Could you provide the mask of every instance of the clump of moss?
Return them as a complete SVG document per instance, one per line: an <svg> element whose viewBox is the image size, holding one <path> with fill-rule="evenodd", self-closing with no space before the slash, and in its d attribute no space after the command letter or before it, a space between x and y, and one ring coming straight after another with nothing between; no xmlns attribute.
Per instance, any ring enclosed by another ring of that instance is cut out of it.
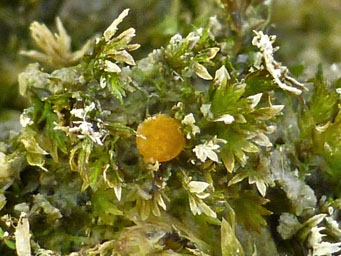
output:
<svg viewBox="0 0 341 256"><path fill-rule="evenodd" d="M33 37L44 52L30 51L25 54L41 62L30 64L19 76L19 92L31 102L19 117L22 128L17 134L10 133L0 145L0 181L2 186L0 236L4 253L9 254L16 250L18 255L158 255L329 255L340 251L339 205L340 142L340 81L326 81L320 68L315 77L299 82L285 65L276 60L275 36L268 35L262 31L268 24L269 0L251 4L247 1L224 1L213 7L222 16L207 18L200 28L194 28L186 35L174 34L164 47L151 51L147 57L135 61L133 54L141 45L134 43L135 29L131 28L121 31L120 26L130 11L125 9L100 36L76 53L71 52L70 39L61 22L57 20L58 34L53 35L44 25L32 23ZM151 122L158 122L147 132L142 130Z"/></svg>

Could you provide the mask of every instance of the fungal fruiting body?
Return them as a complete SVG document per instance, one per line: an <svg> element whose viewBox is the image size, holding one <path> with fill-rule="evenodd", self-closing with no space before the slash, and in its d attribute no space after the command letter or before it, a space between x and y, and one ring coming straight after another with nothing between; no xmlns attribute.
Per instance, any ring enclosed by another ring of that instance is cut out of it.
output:
<svg viewBox="0 0 341 256"><path fill-rule="evenodd" d="M185 143L185 138L181 130L180 123L175 119L163 114L159 114L154 116L147 119L138 126L137 132L137 136L136 141L138 150L144 158L146 162L165 162L170 160L174 158L180 154L184 147Z"/></svg>

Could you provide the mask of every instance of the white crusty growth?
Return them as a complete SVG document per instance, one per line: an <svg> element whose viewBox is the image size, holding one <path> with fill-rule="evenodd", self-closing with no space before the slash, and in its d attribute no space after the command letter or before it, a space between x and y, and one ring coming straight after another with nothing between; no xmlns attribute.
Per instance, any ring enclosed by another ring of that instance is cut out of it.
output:
<svg viewBox="0 0 341 256"><path fill-rule="evenodd" d="M137 49L141 46L138 44L129 44L135 36L135 28L130 28L115 36L118 29L118 26L129 13L129 9L125 9L112 23L105 31L103 34L103 37L105 41L105 46L102 50L101 55L105 56L105 61L100 63L103 70L109 73L121 73L121 68L116 63L123 63L130 65L134 65L136 64L133 57L128 53ZM107 83L105 77L101 77L101 88L105 88ZM96 42L96 45L101 45L102 40L99 37Z"/></svg>
<svg viewBox="0 0 341 256"><path fill-rule="evenodd" d="M199 181L191 181L191 177L184 176L184 185L185 189L189 192L188 199L189 197L189 204L191 212L195 215L200 215L203 213L213 218L216 218L217 216L214 210L211 209L203 200L210 196L210 193L204 191L210 186L207 182Z"/></svg>
<svg viewBox="0 0 341 256"><path fill-rule="evenodd" d="M302 92L302 90L308 90L304 85L288 75L288 71L287 67L283 66L278 62L274 59L273 54L278 48L274 48L273 44L275 41L276 37L274 36L265 35L262 31L254 31L255 35L252 41L252 44L258 47L260 51L261 55L257 55L264 60L265 67L274 79L275 83L281 88L297 95L300 95ZM255 63L255 68L260 69L264 67L260 63L260 58L258 58ZM293 86L287 86L286 82L292 85Z"/></svg>
<svg viewBox="0 0 341 256"><path fill-rule="evenodd" d="M202 144L196 145L193 151L196 155L196 156L201 162L205 162L208 158L209 159L215 162L219 163L219 161L218 156L216 152L219 152L221 146L216 143L226 143L226 141L225 140L214 137L213 139Z"/></svg>
<svg viewBox="0 0 341 256"><path fill-rule="evenodd" d="M117 27L123 20L128 14L129 13L129 9L125 9L119 16L119 17L115 19L109 27L105 30L104 35L106 41L108 41L114 36L117 31L118 28Z"/></svg>
<svg viewBox="0 0 341 256"><path fill-rule="evenodd" d="M55 123L55 128L53 129L60 130L61 130L65 132L69 135L69 133L72 133L77 134L78 138L82 139L86 137L90 138L91 140L99 145L103 146L102 140L105 136L106 132L106 130L102 128L101 123L102 125L102 121L98 119L96 120L96 124L98 131L95 131L93 123L88 121L88 113L92 111L96 108L95 103L92 102L91 104L87 106L86 105L84 109L73 109L70 111L71 115L82 120L73 121L73 127L59 125L59 124Z"/></svg>
<svg viewBox="0 0 341 256"><path fill-rule="evenodd" d="M193 114L191 113L187 115L186 115L182 121L180 122L184 125L190 127L190 129L191 131L187 133L186 137L187 139L191 139L193 134L193 136L194 136L199 133L200 133L200 129L199 127L195 125L195 121L196 122Z"/></svg>
<svg viewBox="0 0 341 256"><path fill-rule="evenodd" d="M27 256L31 255L31 251L30 238L31 237L30 233L30 229L28 219L26 213L22 212L19 219L15 232L16 247L16 251L18 256Z"/></svg>
<svg viewBox="0 0 341 256"><path fill-rule="evenodd" d="M37 61L45 63L52 66L59 67L67 66L75 63L80 60L89 49L90 47L90 41L88 41L84 44L80 50L73 52L71 50L71 38L67 33L59 17L56 17L56 23L57 33L53 33L49 30L45 24L41 24L35 21L30 25L31 35L37 45L43 52L40 52L35 50L25 51L21 51L20 54L24 55L33 59Z"/></svg>

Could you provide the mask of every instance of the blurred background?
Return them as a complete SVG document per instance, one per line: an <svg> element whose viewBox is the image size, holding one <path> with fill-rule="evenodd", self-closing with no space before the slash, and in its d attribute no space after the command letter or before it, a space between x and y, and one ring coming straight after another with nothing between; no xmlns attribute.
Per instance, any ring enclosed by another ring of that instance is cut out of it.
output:
<svg viewBox="0 0 341 256"><path fill-rule="evenodd" d="M331 80L340 75L341 67L341 0L275 0L271 1L267 0L151 0L58 0L0 0L0 121L2 128L13 127L20 111L28 103L18 95L17 82L17 76L31 60L17 53L21 50L37 49L30 35L29 26L35 20L44 23L54 31L55 25L55 17L59 16L72 39L72 47L77 50L87 40L102 32L123 9L130 8L130 14L122 25L122 29L132 26L136 29L137 36L134 42L138 42L142 47L134 53L134 57L137 61L147 55L152 49L164 46L172 35L178 33L185 35L195 27L206 25L209 17L215 15L234 20L236 26L230 29L238 33L238 23L253 17L252 9L246 7L262 3L270 6L271 12L264 14L270 22L266 32L277 35L277 44L282 48L277 54L277 59L289 66L295 67L298 75L309 77L315 72L318 64L322 63L328 76ZM229 15L224 14L219 6L222 3L229 7L224 9Z"/></svg>

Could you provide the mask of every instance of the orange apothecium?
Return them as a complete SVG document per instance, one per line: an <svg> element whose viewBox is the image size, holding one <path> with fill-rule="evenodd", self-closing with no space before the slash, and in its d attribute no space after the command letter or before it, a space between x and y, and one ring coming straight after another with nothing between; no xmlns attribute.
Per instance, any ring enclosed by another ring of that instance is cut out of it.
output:
<svg viewBox="0 0 341 256"><path fill-rule="evenodd" d="M185 138L181 130L180 123L175 119L163 114L159 114L154 116L147 119L138 126L137 132L137 136L136 141L138 150L147 162L165 162L170 160L178 156L183 149L185 144Z"/></svg>

